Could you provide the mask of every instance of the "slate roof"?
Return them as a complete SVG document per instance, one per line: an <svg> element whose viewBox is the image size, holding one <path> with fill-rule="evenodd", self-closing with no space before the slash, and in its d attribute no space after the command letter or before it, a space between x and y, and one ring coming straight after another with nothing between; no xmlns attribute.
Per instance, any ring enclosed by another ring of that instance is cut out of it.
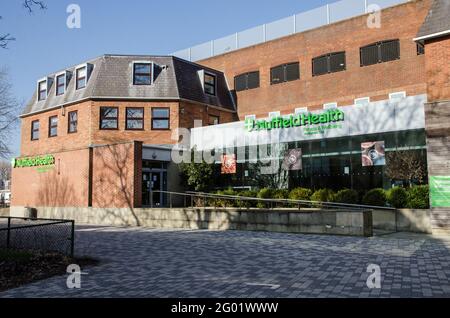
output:
<svg viewBox="0 0 450 318"><path fill-rule="evenodd" d="M450 0L434 0L432 5L425 20L420 29L417 35L417 39L441 32L450 30Z"/></svg>
<svg viewBox="0 0 450 318"><path fill-rule="evenodd" d="M236 111L224 74L216 70L172 56L114 55L104 55L85 62L93 66L85 89L75 90L75 70L81 65L70 67L64 70L50 74L46 77L53 78L53 83L49 89L46 100L37 101L37 84L33 96L24 109L22 116L38 112L79 101L87 99L121 99L168 100L187 100L227 109L232 111ZM152 85L133 85L133 62L150 61L155 64L154 81ZM202 70L216 75L217 89L216 96L205 94L198 72ZM56 96L56 76L64 71L72 72L72 76L63 95Z"/></svg>

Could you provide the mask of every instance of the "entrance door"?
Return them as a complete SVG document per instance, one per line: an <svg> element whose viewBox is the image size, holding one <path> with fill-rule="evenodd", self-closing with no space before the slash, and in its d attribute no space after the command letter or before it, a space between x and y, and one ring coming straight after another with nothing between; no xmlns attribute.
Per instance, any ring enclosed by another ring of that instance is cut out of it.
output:
<svg viewBox="0 0 450 318"><path fill-rule="evenodd" d="M166 172L162 171L143 171L142 194L142 202L143 206L149 206L160 207L164 205L166 200L165 199L166 195L159 191L165 190L165 184Z"/></svg>
<svg viewBox="0 0 450 318"><path fill-rule="evenodd" d="M150 173L151 179L151 191L150 195L152 196L153 200L152 204L156 207L162 206L162 193L159 191L162 191L162 180L161 176L162 172L152 172Z"/></svg>

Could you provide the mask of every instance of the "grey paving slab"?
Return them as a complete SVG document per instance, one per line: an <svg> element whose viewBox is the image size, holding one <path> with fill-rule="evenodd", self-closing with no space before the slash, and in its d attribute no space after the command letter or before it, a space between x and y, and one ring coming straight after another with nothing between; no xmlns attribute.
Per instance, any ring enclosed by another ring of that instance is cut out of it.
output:
<svg viewBox="0 0 450 318"><path fill-rule="evenodd" d="M0 297L206 297L432 297L450 297L450 239L416 235L399 234L368 238L259 232L188 230L79 226L76 232L76 254L94 257L100 260L100 266L82 268L81 289L68 289L66 285L68 274L54 277L0 293ZM369 264L378 264L381 269L381 289L368 289L366 282L369 275L366 271Z"/></svg>

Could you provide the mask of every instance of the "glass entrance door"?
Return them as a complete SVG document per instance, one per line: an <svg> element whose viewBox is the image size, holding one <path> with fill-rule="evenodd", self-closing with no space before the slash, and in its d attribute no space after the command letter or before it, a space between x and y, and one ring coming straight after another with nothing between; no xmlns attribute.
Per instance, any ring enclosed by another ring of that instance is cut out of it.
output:
<svg viewBox="0 0 450 318"><path fill-rule="evenodd" d="M143 180L142 185L142 205L145 206L161 207L166 205L166 199L167 195L159 191L167 190L167 172L162 170L157 170L155 171L143 171L142 176Z"/></svg>

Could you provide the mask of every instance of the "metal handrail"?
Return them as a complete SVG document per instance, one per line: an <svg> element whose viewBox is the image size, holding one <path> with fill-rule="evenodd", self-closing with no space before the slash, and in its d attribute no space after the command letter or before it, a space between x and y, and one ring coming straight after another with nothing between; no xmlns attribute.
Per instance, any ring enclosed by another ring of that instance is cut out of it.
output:
<svg viewBox="0 0 450 318"><path fill-rule="evenodd" d="M166 191L160 190L153 190L152 192L162 193L165 194L169 194L170 198L170 205L172 208L172 195L177 195L191 198L191 205L193 205L192 200L195 196L196 198L211 199L226 199L244 201L252 201L268 203L273 207L273 204L280 203L288 204L293 205L298 205L300 210L300 205L305 205L311 207L334 208L339 209L366 210L383 210L396 211L396 208L377 206L352 204L332 202L311 201L305 200L283 199L279 199L259 198L235 195L215 194L201 192L187 191L183 193L181 192Z"/></svg>

